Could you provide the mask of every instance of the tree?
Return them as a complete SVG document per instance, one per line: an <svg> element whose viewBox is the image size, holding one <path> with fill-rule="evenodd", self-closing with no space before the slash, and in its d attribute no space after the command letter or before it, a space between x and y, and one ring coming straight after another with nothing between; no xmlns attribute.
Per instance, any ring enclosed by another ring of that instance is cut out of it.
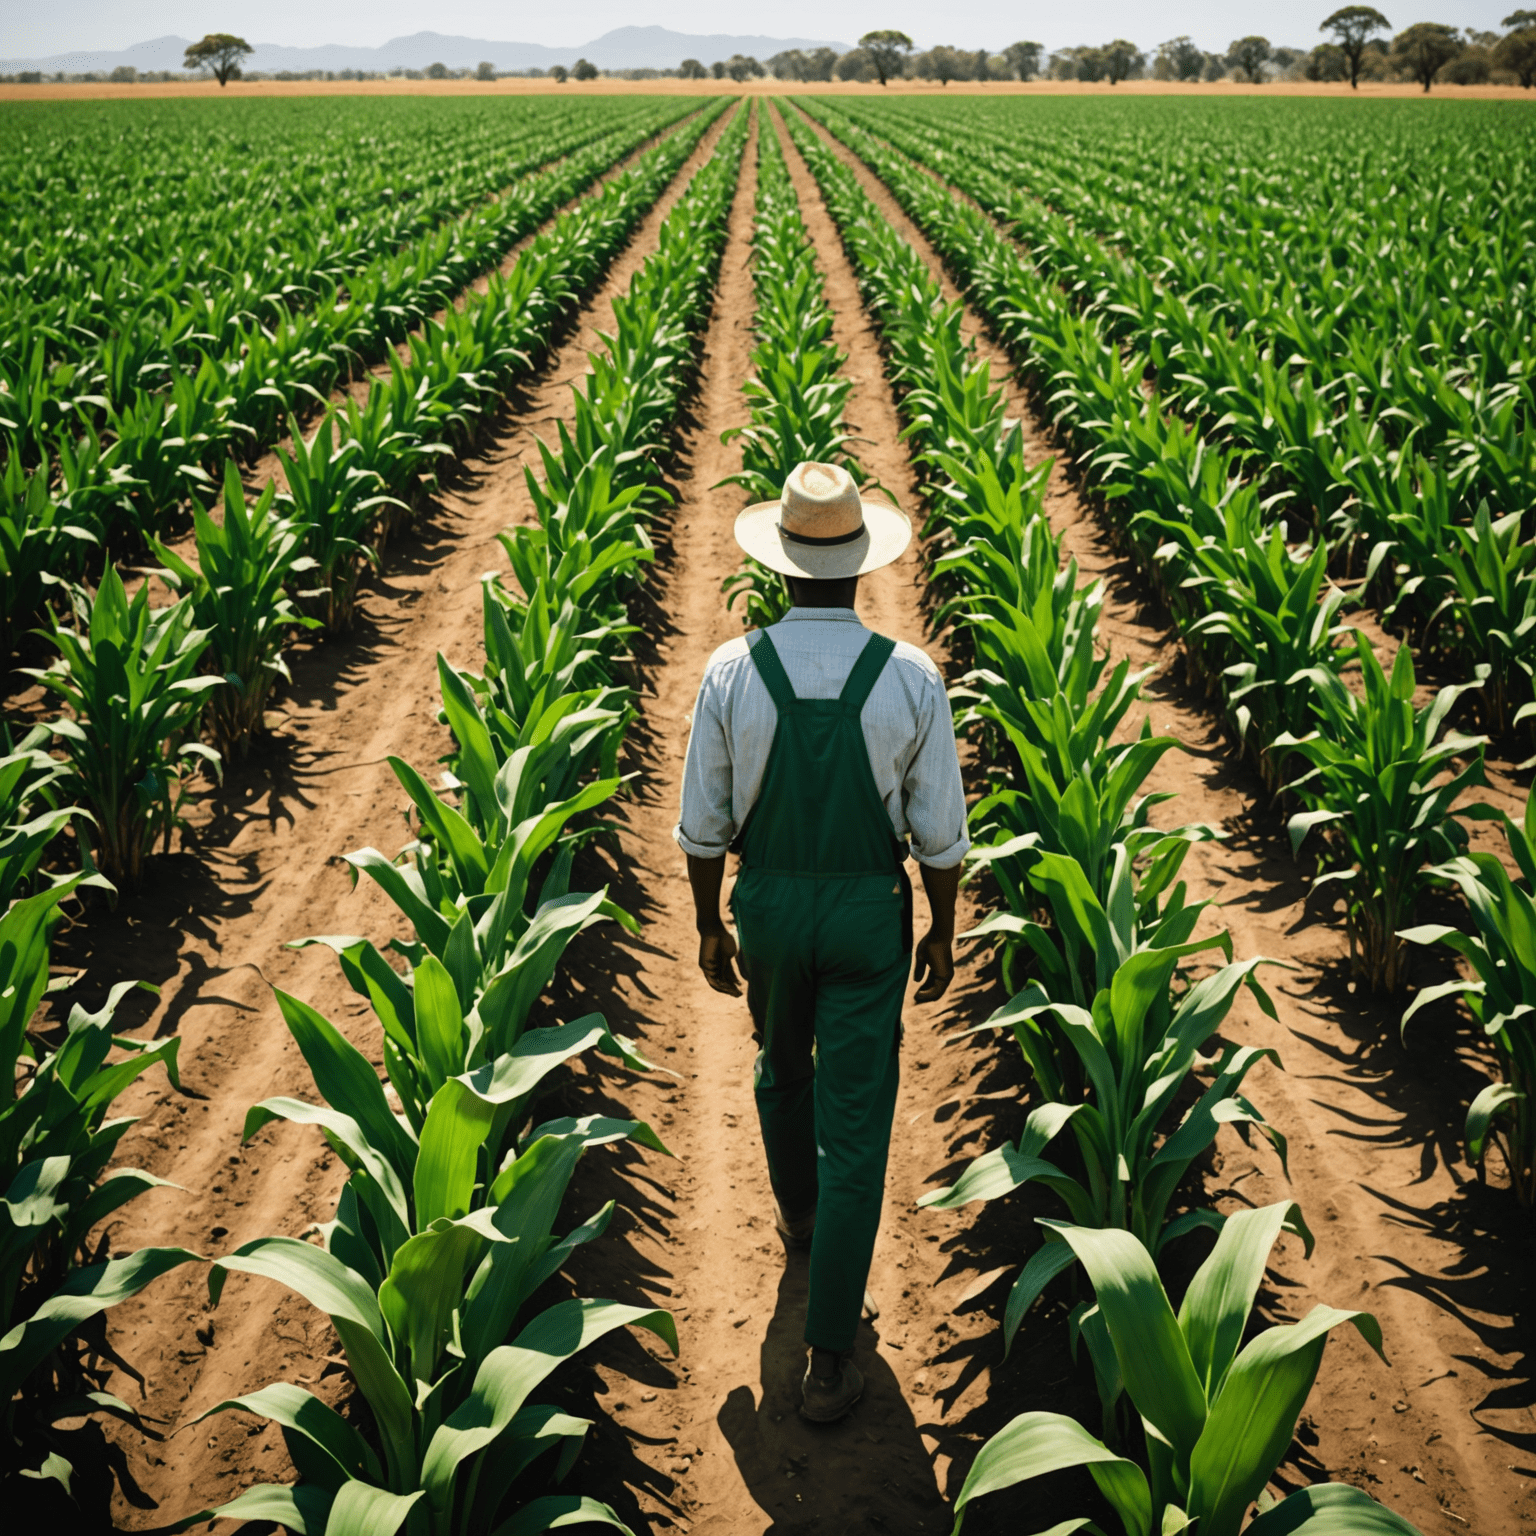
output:
<svg viewBox="0 0 1536 1536"><path fill-rule="evenodd" d="M1198 80L1205 63L1205 54L1186 34L1159 45L1158 58L1166 61L1170 77L1181 81Z"/></svg>
<svg viewBox="0 0 1536 1536"><path fill-rule="evenodd" d="M427 78L437 80L445 79L448 75L448 70L445 64L437 61L428 66L425 72Z"/></svg>
<svg viewBox="0 0 1536 1536"><path fill-rule="evenodd" d="M1008 46L1002 51L1013 72L1019 80L1026 81L1036 77L1040 72L1043 45L1033 41L1021 41Z"/></svg>
<svg viewBox="0 0 1536 1536"><path fill-rule="evenodd" d="M764 74L764 69L755 57L738 54L733 55L726 65L726 69L733 81L741 83L750 78L761 78Z"/></svg>
<svg viewBox="0 0 1536 1536"><path fill-rule="evenodd" d="M719 80L725 78L727 70L726 64L722 61L716 61L710 65L710 73L713 78Z"/></svg>
<svg viewBox="0 0 1536 1536"><path fill-rule="evenodd" d="M1229 65L1244 74L1251 83L1258 84L1263 80L1263 66L1271 58L1272 50L1268 39L1261 36L1252 35L1235 41L1230 45L1227 57Z"/></svg>
<svg viewBox="0 0 1536 1536"><path fill-rule="evenodd" d="M706 78L708 73L703 64L697 59L690 58L683 60L679 68L680 78L694 80Z"/></svg>
<svg viewBox="0 0 1536 1536"><path fill-rule="evenodd" d="M183 67L189 70L209 68L223 89L231 78L240 79L240 60L254 51L244 39L228 33L206 34L203 39L188 46L185 52Z"/></svg>
<svg viewBox="0 0 1536 1536"><path fill-rule="evenodd" d="M838 61L838 55L833 48L822 46L805 56L806 72L804 78L808 81L819 81L830 82L833 78L833 70Z"/></svg>
<svg viewBox="0 0 1536 1536"><path fill-rule="evenodd" d="M1348 77L1349 65L1344 51L1340 45L1325 42L1314 48L1308 56L1304 69L1307 80L1318 82L1340 81Z"/></svg>
<svg viewBox="0 0 1536 1536"><path fill-rule="evenodd" d="M867 32L859 40L859 47L865 50L883 88L889 78L901 76L907 57L914 45L907 35L897 30L886 29Z"/></svg>
<svg viewBox="0 0 1536 1536"><path fill-rule="evenodd" d="M972 56L947 45L938 45L918 55L912 62L913 69L920 79L937 79L944 87L953 79L963 79L971 77Z"/></svg>
<svg viewBox="0 0 1536 1536"><path fill-rule="evenodd" d="M135 66L129 65L121 65L114 68L110 73L109 80L115 83L132 83L137 80L138 72Z"/></svg>
<svg viewBox="0 0 1536 1536"><path fill-rule="evenodd" d="M579 82L588 81L598 77L599 72L595 65L583 58L578 58L572 70L573 78Z"/></svg>
<svg viewBox="0 0 1536 1536"><path fill-rule="evenodd" d="M1103 58L1105 74L1112 87L1142 68L1145 59L1136 44L1123 39L1116 39L1100 50Z"/></svg>
<svg viewBox="0 0 1536 1536"><path fill-rule="evenodd" d="M1438 72L1461 52L1463 46L1455 28L1447 24L1421 23L1409 27L1393 39L1392 55L1410 75L1421 83L1424 92L1428 93Z"/></svg>
<svg viewBox="0 0 1536 1536"><path fill-rule="evenodd" d="M490 81L495 79L495 65L488 61L480 61L476 67L475 78L481 81Z"/></svg>
<svg viewBox="0 0 1536 1536"><path fill-rule="evenodd" d="M864 82L874 77L875 69L867 49L856 48L843 55L837 60L834 70L836 77L842 80Z"/></svg>
<svg viewBox="0 0 1536 1536"><path fill-rule="evenodd" d="M1503 19L1501 25L1514 28L1494 47L1493 60L1496 65L1515 74L1524 88L1531 89L1536 83L1536 11L1518 10Z"/></svg>
<svg viewBox="0 0 1536 1536"><path fill-rule="evenodd" d="M806 69L808 61L800 49L789 49L774 55L767 62L768 71L777 79L803 81L807 79Z"/></svg>
<svg viewBox="0 0 1536 1536"><path fill-rule="evenodd" d="M564 84L568 77L568 72L565 66L561 65L553 65L549 71L549 76L554 79L557 83Z"/></svg>
<svg viewBox="0 0 1536 1536"><path fill-rule="evenodd" d="M1390 29L1390 22L1381 12L1369 6L1351 5L1335 11L1320 24L1319 30L1333 33L1336 45L1343 52L1352 89L1357 89L1362 60L1369 42L1380 32Z"/></svg>

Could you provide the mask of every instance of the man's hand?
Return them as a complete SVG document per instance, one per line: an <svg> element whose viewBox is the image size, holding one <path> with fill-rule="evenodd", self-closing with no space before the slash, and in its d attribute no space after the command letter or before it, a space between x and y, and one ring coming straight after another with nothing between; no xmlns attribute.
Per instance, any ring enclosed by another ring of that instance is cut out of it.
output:
<svg viewBox="0 0 1536 1536"><path fill-rule="evenodd" d="M955 967L952 953L957 895L961 873L959 864L941 870L921 863L920 870L931 913L931 925L915 949L914 979L920 984L914 1000L919 1003L935 1002L944 994L953 979Z"/></svg>
<svg viewBox="0 0 1536 1536"><path fill-rule="evenodd" d="M741 987L732 961L738 952L738 944L723 924L714 929L700 932L699 966L710 987L715 991L734 997L741 996Z"/></svg>
<svg viewBox="0 0 1536 1536"><path fill-rule="evenodd" d="M953 978L955 969L950 939L937 936L931 928L917 944L915 951L914 979L920 984L914 1000L918 1003L929 1003L937 1000L945 993Z"/></svg>

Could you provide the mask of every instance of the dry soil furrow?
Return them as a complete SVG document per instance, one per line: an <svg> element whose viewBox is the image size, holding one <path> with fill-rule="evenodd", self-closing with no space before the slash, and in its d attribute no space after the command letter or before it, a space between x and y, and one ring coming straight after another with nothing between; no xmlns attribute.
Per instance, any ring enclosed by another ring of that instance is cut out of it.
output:
<svg viewBox="0 0 1536 1536"><path fill-rule="evenodd" d="M1531 1255L1530 1235L1507 1198L1470 1182L1457 1145L1463 1106L1484 1080L1469 1042L1422 1030L1417 1049L1405 1053L1396 1041L1396 1011L1354 998L1343 931L1314 900L1285 843L1282 815L1239 761L1212 710L1178 681L1177 638L1151 611L1146 594L1083 495L1057 465L1047 490L1047 508L1086 575L1106 578L1104 635L1112 650L1155 669L1145 692L1155 730L1175 735L1189 750L1165 758L1147 788L1178 792L1167 817L1221 827L1227 840L1197 847L1186 866L1194 895L1219 899L1238 954L1275 956L1293 969L1268 973L1279 1023L1245 1002L1228 1033L1236 1042L1277 1048L1287 1071L1263 1065L1250 1077L1251 1097L1290 1141L1290 1184L1267 1149L1255 1156L1233 1132L1223 1132L1208 1184L1226 1203L1298 1198L1320 1240L1310 1262L1288 1241L1272 1272L1287 1315L1297 1316L1315 1301L1374 1310L1382 1321L1391 1366L1383 1366L1351 1331L1331 1343L1291 1469L1292 1481L1327 1476L1358 1482L1429 1531L1518 1531L1536 1521L1530 1481L1510 1455L1532 1444L1533 1424L1521 1328ZM867 165L823 133L889 219L939 272L940 260ZM1009 392L1038 452L1050 444L1049 420L1016 385Z"/></svg>
<svg viewBox="0 0 1536 1536"><path fill-rule="evenodd" d="M405 799L386 763L391 753L427 769L448 745L437 715L436 653L473 665L481 636L479 573L505 565L494 537L516 514L506 488L534 447L534 430L572 416L571 390L564 382L541 387L537 423L518 415L488 440L416 535L396 546L388 577L367 592L357 634L312 650L297 662L278 731L196 816L179 852L158 862L141 894L114 914L95 913L63 942L59 959L87 970L97 992L119 977L145 977L162 988L141 1032L181 1034L184 1095L167 1090L159 1073L140 1082L119 1102L142 1119L123 1144L122 1159L185 1185L185 1195L155 1194L131 1207L114 1240L122 1248L170 1242L215 1255L259 1235L297 1232L330 1214L342 1174L313 1133L286 1126L265 1130L242 1152L239 1142L245 1109L275 1092L311 1096L310 1078L277 1013L268 982L311 1002L371 1053L377 1033L326 950L287 951L285 943L311 933L362 932L379 939L400 929L389 904L369 885L351 893L341 853L371 843L392 854L406 839ZM330 1341L326 1322L275 1285L235 1278L218 1313L205 1313L203 1271L188 1266L114 1314L114 1343L148 1378L147 1411L170 1423L277 1377L319 1376ZM145 1469L134 1437L123 1439L146 1494L170 1514L218 1501L287 1464L277 1433L222 1420L152 1449ZM610 324L613 301L655 246L660 223L715 145L712 130L647 218L546 372L555 381L580 376L596 328ZM122 1510L125 1523L152 1524L165 1517Z"/></svg>
<svg viewBox="0 0 1536 1536"><path fill-rule="evenodd" d="M745 1007L710 992L695 968L696 939L682 856L672 837L691 706L706 658L740 628L718 590L741 559L730 533L741 492L712 486L740 466L738 449L720 444L720 431L746 419L739 383L750 371L753 303L749 258L755 179L748 170L740 184L704 357L704 372L658 594L666 628L651 637L657 648L642 734L651 746L651 765L625 841L633 876L651 896L641 966L630 985L630 1013L681 1080L628 1086L625 1106L655 1123L680 1159L676 1166L648 1167L660 1211L628 1223L631 1274L648 1274L640 1292L678 1312L683 1346L681 1365L640 1394L629 1376L603 1368L613 1418L629 1442L631 1495L640 1518L687 1521L690 1530L735 1533L814 1518L837 1530L860 1528L870 1516L896 1531L938 1530L940 1496L918 1422L924 1392L941 1390L945 1372L923 1381L935 1326L948 1327L949 1298L932 1299L944 1258L907 1228L914 1194L943 1155L938 1136L913 1133L912 1121L929 1115L935 1020L927 1010L908 1017L908 1081L898 1110L886 1218L870 1285L886 1312L859 1346L869 1394L853 1420L825 1432L813 1431L794 1415L803 1356L804 1259L786 1261L776 1237L750 1087L753 1053ZM806 197L804 210L821 250L850 373L859 383L851 414L868 446L865 463L904 505L915 509L916 489L871 334L863 321L853 281L819 204ZM921 645L920 568L915 548L901 563L866 581L860 607L871 626ZM619 1248L584 1254L583 1290L621 1289ZM588 1465L604 1471L596 1448Z"/></svg>

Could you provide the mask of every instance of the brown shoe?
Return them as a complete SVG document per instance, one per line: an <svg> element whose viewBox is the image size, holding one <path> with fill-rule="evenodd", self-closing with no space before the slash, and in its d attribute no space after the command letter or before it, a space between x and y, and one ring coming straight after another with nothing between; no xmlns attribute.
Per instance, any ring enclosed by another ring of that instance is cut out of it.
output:
<svg viewBox="0 0 1536 1536"><path fill-rule="evenodd" d="M846 1416L861 1398L864 1387L863 1376L847 1353L838 1359L836 1374L828 1379L814 1376L809 1361L802 1384L801 1417L816 1423L832 1423Z"/></svg>
<svg viewBox="0 0 1536 1536"><path fill-rule="evenodd" d="M787 1251L807 1251L811 1247L816 1221L816 1211L814 1207L808 1214L793 1219L786 1215L776 1199L774 1205L774 1219L775 1227Z"/></svg>

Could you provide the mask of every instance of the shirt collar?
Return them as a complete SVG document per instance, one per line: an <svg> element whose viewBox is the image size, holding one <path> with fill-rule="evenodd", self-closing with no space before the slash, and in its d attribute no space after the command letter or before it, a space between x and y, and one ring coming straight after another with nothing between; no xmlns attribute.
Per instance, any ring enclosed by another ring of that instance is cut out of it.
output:
<svg viewBox="0 0 1536 1536"><path fill-rule="evenodd" d="M806 621L811 622L838 622L863 625L853 608L791 607L783 616L780 622Z"/></svg>

